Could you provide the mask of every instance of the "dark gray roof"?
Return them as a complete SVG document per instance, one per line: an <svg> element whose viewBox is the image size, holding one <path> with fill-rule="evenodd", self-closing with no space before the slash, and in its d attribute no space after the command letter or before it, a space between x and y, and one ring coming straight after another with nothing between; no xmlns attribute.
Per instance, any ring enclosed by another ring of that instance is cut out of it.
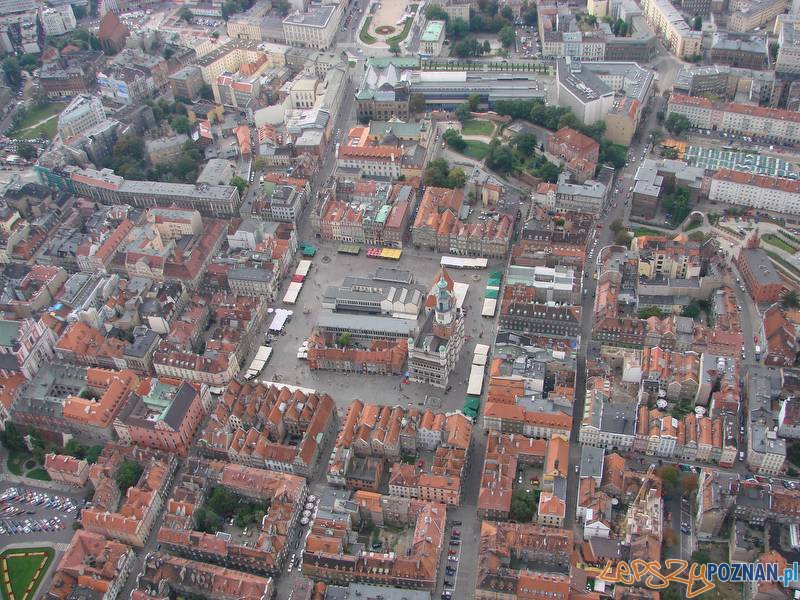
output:
<svg viewBox="0 0 800 600"><path fill-rule="evenodd" d="M177 390L172 403L164 416L163 421L174 430L178 430L195 397L198 393L196 389L187 382L183 382Z"/></svg>

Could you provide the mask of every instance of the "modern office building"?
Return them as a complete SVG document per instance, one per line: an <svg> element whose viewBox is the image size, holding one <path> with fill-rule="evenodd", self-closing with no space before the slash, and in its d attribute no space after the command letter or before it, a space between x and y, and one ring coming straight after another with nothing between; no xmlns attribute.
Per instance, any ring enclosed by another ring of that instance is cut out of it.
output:
<svg viewBox="0 0 800 600"><path fill-rule="evenodd" d="M297 46L322 50L328 49L332 44L338 30L345 2L340 3L326 4L310 8L307 12L296 12L286 17L283 21L283 26L286 43L291 46Z"/></svg>
<svg viewBox="0 0 800 600"><path fill-rule="evenodd" d="M445 21L434 21L427 22L420 39L419 53L428 57L435 57L441 54L444 45L445 35Z"/></svg>
<svg viewBox="0 0 800 600"><path fill-rule="evenodd" d="M105 120L105 113L100 99L95 96L81 95L74 98L61 113L58 118L58 131L63 141L91 129L100 123Z"/></svg>

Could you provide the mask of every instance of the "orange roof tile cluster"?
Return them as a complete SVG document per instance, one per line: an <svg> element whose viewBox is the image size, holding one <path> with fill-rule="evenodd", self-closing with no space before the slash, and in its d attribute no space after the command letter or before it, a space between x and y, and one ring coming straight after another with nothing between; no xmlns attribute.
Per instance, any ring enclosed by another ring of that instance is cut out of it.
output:
<svg viewBox="0 0 800 600"><path fill-rule="evenodd" d="M663 384L691 382L696 388L700 380L700 355L695 352L675 352L656 347L651 348L647 347L642 352L642 368L643 378L661 382Z"/></svg>
<svg viewBox="0 0 800 600"><path fill-rule="evenodd" d="M175 548L193 548L197 552L201 552L210 560L218 560L236 564L257 563L262 571L271 572L280 566L283 550L289 542L289 536L302 506L306 489L304 479L290 474L202 459L192 459L187 470L173 489L172 497L167 501L163 524L158 534L159 542ZM269 507L256 541L245 545L235 539L227 540L211 534L195 531L192 514L197 508L204 489L212 485L222 485L245 497L269 502Z"/></svg>
<svg viewBox="0 0 800 600"><path fill-rule="evenodd" d="M548 140L548 145L564 145L582 154L590 154L599 152L599 144L593 139L569 127L562 127L550 136Z"/></svg>
<svg viewBox="0 0 800 600"><path fill-rule="evenodd" d="M161 458L154 457L147 463L143 465L144 471L137 484L128 488L121 503L115 513L97 502L97 496L100 491L96 488L93 507L82 510L81 522L85 530L102 534L112 537L127 540L138 547L142 547L149 531L145 529L152 526L151 512L159 509L160 503L155 501L155 496L162 493L171 480L172 475L177 465L177 461L173 455L166 455ZM112 477L102 475L101 480L114 484Z"/></svg>
<svg viewBox="0 0 800 600"><path fill-rule="evenodd" d="M396 161L400 160L402 153L399 149L387 146L355 146L343 145L339 147L338 157L344 159L353 159L387 161L387 160Z"/></svg>
<svg viewBox="0 0 800 600"><path fill-rule="evenodd" d="M57 600L66 600L77 587L85 588L100 595L108 593L122 572L125 562L133 559L133 551L131 547L116 541L108 540L101 535L78 529L72 538L54 573L48 597Z"/></svg>
<svg viewBox="0 0 800 600"><path fill-rule="evenodd" d="M449 225L456 219L455 215L460 211L464 198L463 190L455 190L428 186L425 190L414 223L414 228L426 227L439 231L445 224Z"/></svg>
<svg viewBox="0 0 800 600"><path fill-rule="evenodd" d="M320 447L324 442L324 435L330 429L335 409L333 399L327 394L306 394L299 390L292 392L288 388L253 382L241 383L233 379L229 385L222 400L218 403L198 441L210 454L257 466L273 463L293 464L302 470L310 469L315 461ZM289 445L290 437L302 437L297 445Z"/></svg>
<svg viewBox="0 0 800 600"><path fill-rule="evenodd" d="M198 561L190 560L159 553L147 554L139 581L139 585L145 584L152 589L157 589L165 582L200 595L241 600L261 600L272 597L275 593L273 579Z"/></svg>
<svg viewBox="0 0 800 600"><path fill-rule="evenodd" d="M507 514L510 510L514 481L518 463L543 462L547 451L547 440L529 438L518 434L503 434L495 430L490 430L486 439L486 448L478 502L478 511L488 514L503 513Z"/></svg>
<svg viewBox="0 0 800 600"><path fill-rule="evenodd" d="M245 125L241 125L235 129L234 132L237 138L240 150L240 154L243 156L249 156L252 152L252 145L249 126Z"/></svg>
<svg viewBox="0 0 800 600"><path fill-rule="evenodd" d="M85 460L80 459L67 455L48 453L45 456L44 468L50 473L51 471L64 473L70 475L77 475L83 470L87 468L88 464Z"/></svg>
<svg viewBox="0 0 800 600"><path fill-rule="evenodd" d="M403 373L408 354L408 343L407 339L391 340L373 340L367 348L329 346L326 342L324 336L318 332L314 332L309 338L308 353L308 364L310 369L322 369L329 368L327 365L333 362L339 365L350 364L359 368L365 364L369 365L373 368L384 368L386 372L398 375Z"/></svg>
<svg viewBox="0 0 800 600"><path fill-rule="evenodd" d="M789 321L787 315L780 305L775 303L765 311L763 317L763 329L766 347L765 358L765 364L779 366L793 366L797 353L797 338L795 325Z"/></svg>
<svg viewBox="0 0 800 600"><path fill-rule="evenodd" d="M134 372L126 370L116 371L94 368L89 368L86 373L86 382L88 387L99 395L98 399L81 397L70 395L65 399L63 409L63 418L94 427L105 428L110 426L119 411L139 384L139 378Z"/></svg>
<svg viewBox="0 0 800 600"><path fill-rule="evenodd" d="M574 536L571 531L528 524L519 524L484 520L481 524L477 584L477 588L484 593L501 593L506 596L512 589L517 598L542 598L551 596L537 594L538 590L550 592L552 598L569 598L569 568L572 561ZM508 568L510 558L523 556L527 562L537 562L550 566L550 572L535 572L524 568L520 570Z"/></svg>
<svg viewBox="0 0 800 600"><path fill-rule="evenodd" d="M408 586L408 582L414 582L414 587L431 588L435 585L446 526L446 507L442 504L423 501L392 498L371 492L357 491L352 499L365 516L373 522L383 522L384 505L392 511L395 524L414 525L414 532L404 552L393 553L365 552L355 556L344 553L342 541L347 532L325 519L317 517L313 523L304 559L303 573L311 577L325 579L334 579L378 583Z"/></svg>

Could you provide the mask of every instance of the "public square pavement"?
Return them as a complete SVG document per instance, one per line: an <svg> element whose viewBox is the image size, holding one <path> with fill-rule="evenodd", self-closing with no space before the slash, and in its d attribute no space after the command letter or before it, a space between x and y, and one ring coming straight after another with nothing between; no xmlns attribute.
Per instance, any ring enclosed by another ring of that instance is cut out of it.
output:
<svg viewBox="0 0 800 600"><path fill-rule="evenodd" d="M440 269L441 254L405 247L400 261L366 258L364 247L359 257L336 254L337 243L314 243L319 249L296 305L290 306L277 302L274 306L292 309L295 314L285 327L286 335L277 336L272 343L273 355L258 379L273 382L277 373L280 382L314 389L331 395L340 409L346 409L354 399L382 405L418 406L428 396L440 399L440 404L427 404L432 410L449 411L461 408L465 400L472 355L477 343L493 344L496 320L480 317L486 283L490 272L503 269L505 265L500 261L491 261L485 270L447 270L454 281L470 284L463 306L467 309L465 334L471 339L466 342L457 369L450 376L451 392L431 386L413 383L402 385L400 376L348 374L329 371L311 371L304 360L297 359L297 347L307 338L317 321L321 293L330 285L339 285L346 276L367 276L379 267L403 269L412 271L415 282L429 288ZM281 286L280 298L288 285L288 281ZM326 263L322 258L326 256L332 259Z"/></svg>

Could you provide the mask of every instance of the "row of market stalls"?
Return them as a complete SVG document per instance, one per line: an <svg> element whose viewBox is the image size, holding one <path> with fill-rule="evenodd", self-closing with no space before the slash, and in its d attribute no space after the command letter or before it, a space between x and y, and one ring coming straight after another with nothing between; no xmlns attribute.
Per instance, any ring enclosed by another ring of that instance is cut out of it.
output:
<svg viewBox="0 0 800 600"><path fill-rule="evenodd" d="M502 281L502 273L499 271L494 271L490 274L486 287L482 312L482 317L493 317L496 313L500 292L500 288Z"/></svg>
<svg viewBox="0 0 800 600"><path fill-rule="evenodd" d="M489 345L477 344L473 356L467 390L467 397L462 412L474 421L477 419L480 408L480 397L482 393L482 388L489 356Z"/></svg>
<svg viewBox="0 0 800 600"><path fill-rule="evenodd" d="M296 303L299 295L312 264L310 260L301 260L298 265L283 299L283 303L292 305Z"/></svg>

